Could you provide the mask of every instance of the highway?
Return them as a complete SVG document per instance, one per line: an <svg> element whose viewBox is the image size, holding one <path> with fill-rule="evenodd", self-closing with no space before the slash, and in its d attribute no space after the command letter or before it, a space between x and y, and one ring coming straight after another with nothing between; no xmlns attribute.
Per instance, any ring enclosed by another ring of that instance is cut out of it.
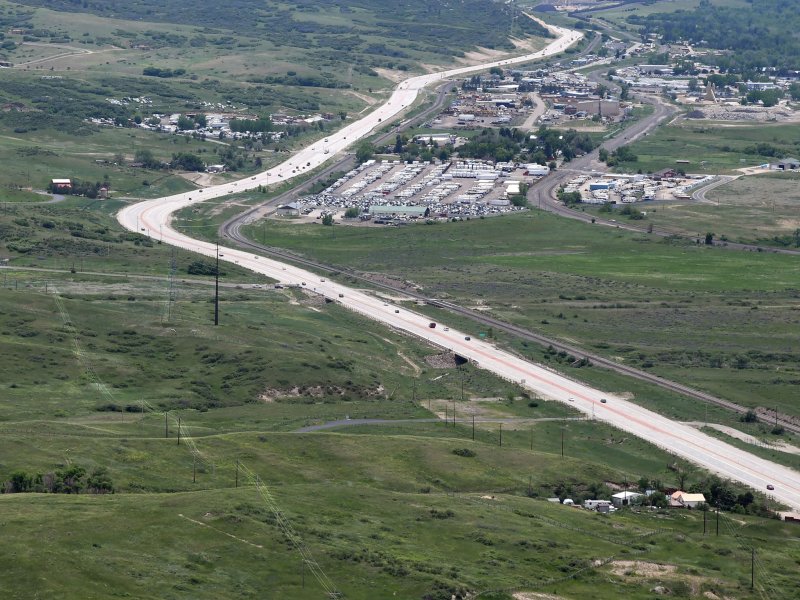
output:
<svg viewBox="0 0 800 600"><path fill-rule="evenodd" d="M550 27L558 37L543 50L526 56L411 78L401 83L385 105L320 142L316 142L280 165L250 179L130 205L118 213L118 220L124 227L169 244L211 257L219 256L221 260L242 266L288 285L293 285L320 295L349 309L401 331L412 334L436 346L455 352L479 366L550 399L562 402L700 465L713 472L765 492L768 483L776 488L769 494L780 502L800 511L800 473L757 457L623 399L592 388L497 348L485 341L472 339L465 333L441 324L431 327L429 318L299 268L244 250L222 247L181 234L170 226L174 211L201 201L243 191L247 188L289 179L326 162L330 153L339 152L409 106L423 87L443 79L497 66L525 62L560 52L580 38L582 34L560 28Z"/></svg>

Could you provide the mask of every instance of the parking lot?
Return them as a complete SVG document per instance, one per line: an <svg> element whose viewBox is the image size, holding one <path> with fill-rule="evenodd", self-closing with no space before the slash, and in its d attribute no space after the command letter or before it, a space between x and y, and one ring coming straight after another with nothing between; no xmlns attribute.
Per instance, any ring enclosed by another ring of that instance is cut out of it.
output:
<svg viewBox="0 0 800 600"><path fill-rule="evenodd" d="M523 209L514 205L509 198L522 183L532 181L524 167L510 164L496 164L483 161L465 160L448 162L431 162L369 161L348 173L321 193L304 197L300 202L300 214L313 220L330 213L340 219L348 208L358 208L358 215L347 220L351 222L389 224L429 219L455 219L497 215Z"/></svg>

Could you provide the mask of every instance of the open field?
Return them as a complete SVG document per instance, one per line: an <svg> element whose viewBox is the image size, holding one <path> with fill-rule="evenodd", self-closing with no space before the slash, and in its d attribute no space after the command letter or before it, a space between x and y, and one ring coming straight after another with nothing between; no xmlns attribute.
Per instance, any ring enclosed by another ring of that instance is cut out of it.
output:
<svg viewBox="0 0 800 600"><path fill-rule="evenodd" d="M713 232L716 239L776 246L796 246L795 233L800 227L800 194L796 191L800 177L797 173L773 173L741 177L707 193L705 203L690 202L660 205L654 210L646 206L649 221L658 226L682 231L695 232L702 238L706 232Z"/></svg>
<svg viewBox="0 0 800 600"><path fill-rule="evenodd" d="M800 125L783 123L751 124L722 123L698 120L682 119L669 125L661 126L652 133L628 146L639 159L635 162L621 163L614 169L618 172L653 172L666 168L676 168L676 160L688 160L689 164L679 165L689 173L712 174L729 174L742 167L755 166L776 160L782 156L797 154ZM777 152L772 156L758 153L760 143Z"/></svg>
<svg viewBox="0 0 800 600"><path fill-rule="evenodd" d="M800 323L796 293L797 265L793 257L721 251L561 220L551 215L533 212L522 215L458 223L390 228L357 228L337 226L335 238L328 228L317 225L300 226L269 222L266 232L267 244L289 249L331 264L353 267L363 272L385 273L415 283L431 296L451 299L573 343L584 344L611 357L684 381L750 406L775 406L797 415L793 392L798 358L791 347ZM264 234L259 224L249 230L260 240Z"/></svg>

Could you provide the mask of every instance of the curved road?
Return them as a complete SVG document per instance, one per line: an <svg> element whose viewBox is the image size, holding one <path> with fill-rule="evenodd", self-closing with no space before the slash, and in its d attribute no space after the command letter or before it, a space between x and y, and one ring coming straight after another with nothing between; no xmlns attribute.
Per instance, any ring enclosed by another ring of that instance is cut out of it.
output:
<svg viewBox="0 0 800 600"><path fill-rule="evenodd" d="M493 346L486 341L474 340L454 328L429 327L429 318L323 278L308 271L239 249L223 248L184 235L170 227L173 212L208 198L219 197L275 181L276 177L285 180L324 163L329 153L342 151L354 141L369 134L379 123L396 115L411 104L423 87L446 78L492 67L530 61L560 52L580 38L582 34L561 28L550 27L559 37L543 50L526 56L411 78L401 83L385 105L326 139L302 150L286 162L248 180L144 202L127 207L118 214L118 220L125 227L170 244L208 256L219 255L222 259L263 274L278 281L303 288L321 295L369 318L418 337L432 344L457 353L477 365L546 397L569 404L577 409L696 463L722 476L737 480L758 490L765 490L768 484L774 485L773 496L779 501L800 510L800 473L757 457L625 400L569 379Z"/></svg>

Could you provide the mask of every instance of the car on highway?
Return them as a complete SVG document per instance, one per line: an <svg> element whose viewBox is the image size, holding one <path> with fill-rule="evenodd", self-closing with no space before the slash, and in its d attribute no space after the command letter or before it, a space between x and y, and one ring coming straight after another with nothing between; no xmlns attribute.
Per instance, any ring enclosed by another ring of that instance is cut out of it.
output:
<svg viewBox="0 0 800 600"><path fill-rule="evenodd" d="M607 404L607 399L604 398L600 400L600 402L605 404L606 402Z"/></svg>
<svg viewBox="0 0 800 600"><path fill-rule="evenodd" d="M436 323L435 322L432 322L429 324L429 328L434 328L436 327Z"/></svg>
<svg viewBox="0 0 800 600"><path fill-rule="evenodd" d="M306 286L306 282L302 282L301 284L302 286Z"/></svg>
<svg viewBox="0 0 800 600"><path fill-rule="evenodd" d="M339 298L343 298L344 296L344 294L343 293L339 293Z"/></svg>
<svg viewBox="0 0 800 600"><path fill-rule="evenodd" d="M396 308L395 313L399 313L400 312L398 308L397 310Z"/></svg>
<svg viewBox="0 0 800 600"><path fill-rule="evenodd" d="M470 341L471 339L471 337L469 336L465 336L465 341Z"/></svg>
<svg viewBox="0 0 800 600"><path fill-rule="evenodd" d="M769 484L766 486L767 490L774 491L774 485L770 484Z"/></svg>

